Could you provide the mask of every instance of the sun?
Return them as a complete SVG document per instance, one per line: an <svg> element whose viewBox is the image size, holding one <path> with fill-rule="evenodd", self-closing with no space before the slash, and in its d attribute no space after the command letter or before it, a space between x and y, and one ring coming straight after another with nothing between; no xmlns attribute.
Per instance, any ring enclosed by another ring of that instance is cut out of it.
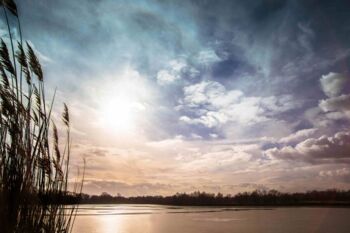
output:
<svg viewBox="0 0 350 233"><path fill-rule="evenodd" d="M147 88L146 87L138 73L130 71L126 71L121 75L115 78L115 81L105 82L109 84L99 88L98 99L98 105L97 112L99 116L99 125L105 130L109 132L126 134L135 132L140 123L140 115L144 116L146 111L145 104L148 98Z"/></svg>
<svg viewBox="0 0 350 233"><path fill-rule="evenodd" d="M100 114L101 114L101 121L103 125L107 127L111 130L119 132L122 131L124 132L130 130L134 127L135 121L135 112L133 108L133 104L131 100L124 96L119 96L111 100L102 106Z"/></svg>

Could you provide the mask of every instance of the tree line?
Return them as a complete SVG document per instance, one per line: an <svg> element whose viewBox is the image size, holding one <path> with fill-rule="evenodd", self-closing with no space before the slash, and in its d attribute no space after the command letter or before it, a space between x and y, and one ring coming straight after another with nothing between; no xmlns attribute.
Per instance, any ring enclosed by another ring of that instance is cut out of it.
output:
<svg viewBox="0 0 350 233"><path fill-rule="evenodd" d="M350 206L350 190L340 190L330 189L332 190L302 192L289 193L285 193L274 190L257 190L250 192L243 192L233 195L224 195L220 193L215 194L197 191L192 193L176 193L175 195L167 196L142 196L126 197L119 195L113 196L105 192L100 195L94 195L82 194L70 199L70 201L78 201L82 204L157 204L168 205L215 206L252 205L257 206L270 205L274 206L313 205L327 205Z"/></svg>

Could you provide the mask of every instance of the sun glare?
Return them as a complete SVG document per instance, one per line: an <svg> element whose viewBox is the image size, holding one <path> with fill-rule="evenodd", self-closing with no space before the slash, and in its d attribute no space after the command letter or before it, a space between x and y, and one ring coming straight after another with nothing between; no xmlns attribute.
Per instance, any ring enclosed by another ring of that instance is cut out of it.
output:
<svg viewBox="0 0 350 233"><path fill-rule="evenodd" d="M127 97L123 96L116 96L112 99L103 106L101 110L101 120L104 125L114 131L125 131L130 130L133 128L135 121L135 113L133 107L133 103Z"/></svg>
<svg viewBox="0 0 350 233"><path fill-rule="evenodd" d="M146 88L144 83L142 82L142 78L137 72L128 70L113 81L110 81L108 86L101 87L99 95L99 107L98 112L100 125L107 131L117 133L131 133L135 130L139 120L137 116L139 116L141 112L145 110L143 102L147 100L149 94L145 92Z"/></svg>

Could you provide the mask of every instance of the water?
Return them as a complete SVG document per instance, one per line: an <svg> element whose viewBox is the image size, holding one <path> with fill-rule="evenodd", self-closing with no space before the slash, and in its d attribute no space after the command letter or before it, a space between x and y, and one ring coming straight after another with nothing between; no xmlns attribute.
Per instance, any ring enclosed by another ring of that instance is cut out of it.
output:
<svg viewBox="0 0 350 233"><path fill-rule="evenodd" d="M213 207L183 207L152 205L81 205L79 209L73 229L73 233L236 233L303 233L350 233L350 208L310 208L306 207L284 208L269 208Z"/></svg>

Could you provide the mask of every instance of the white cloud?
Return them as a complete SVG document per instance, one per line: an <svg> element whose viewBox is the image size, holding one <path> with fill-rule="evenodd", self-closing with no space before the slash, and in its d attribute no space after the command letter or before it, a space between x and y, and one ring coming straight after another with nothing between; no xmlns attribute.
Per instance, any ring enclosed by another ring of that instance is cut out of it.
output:
<svg viewBox="0 0 350 233"><path fill-rule="evenodd" d="M308 120L314 125L318 127L328 127L333 124L338 120L345 120L350 119L350 94L341 94L341 93L347 82L347 78L343 75L335 73L329 73L328 75L324 75L320 80L322 91L329 97L319 101L318 107L307 110L305 115Z"/></svg>
<svg viewBox="0 0 350 233"><path fill-rule="evenodd" d="M182 59L175 59L170 61L169 61L166 69L161 69L163 70L158 71L156 78L159 85L166 85L171 84L177 81L178 80L182 79L182 77L186 77L193 78L197 76L199 72L200 71L196 70L193 66L188 65L186 61Z"/></svg>
<svg viewBox="0 0 350 233"><path fill-rule="evenodd" d="M242 91L236 90L226 91L226 88L218 82L210 81L203 81L203 82L188 86L184 87L184 104L194 107L202 105L213 105L218 107L222 106L226 106L233 102L237 102L243 95Z"/></svg>
<svg viewBox="0 0 350 233"><path fill-rule="evenodd" d="M347 77L341 74L337 73L330 72L329 74L325 75L324 74L320 80L320 81L322 89L327 96L329 97L333 97L339 95L344 87L344 86L348 80L347 81Z"/></svg>
<svg viewBox="0 0 350 233"><path fill-rule="evenodd" d="M191 138L196 139L194 140L202 139L202 136L198 135L199 134L192 133L191 136Z"/></svg>
<svg viewBox="0 0 350 233"><path fill-rule="evenodd" d="M191 117L184 115L180 117L180 121L190 124L201 124L209 128L218 127L229 122L237 122L243 124L252 124L268 120L275 114L286 111L295 107L296 106L291 96L285 95L277 97L276 96L260 97L246 97L243 92L239 90L228 90L220 83L212 81L203 81L203 82L184 87L184 96L180 103L182 111L192 112Z"/></svg>
<svg viewBox="0 0 350 233"><path fill-rule="evenodd" d="M316 116L311 118L311 122L313 122L322 126L328 126L334 123L335 121L340 120L349 120L350 118L350 95L339 95L341 96L331 97L327 99L319 101L319 112L315 112Z"/></svg>
<svg viewBox="0 0 350 233"><path fill-rule="evenodd" d="M349 112L350 110L350 95L340 95L342 96L332 97L330 98L325 100L321 100L319 106L324 112L345 112Z"/></svg>
<svg viewBox="0 0 350 233"><path fill-rule="evenodd" d="M279 142L284 143L286 144L291 143L299 142L306 139L315 134L318 130L319 129L312 128L310 129L306 129L300 130L286 137L281 138L279 141Z"/></svg>
<svg viewBox="0 0 350 233"><path fill-rule="evenodd" d="M209 128L217 127L227 122L228 120L227 116L224 114L220 112L219 112L209 111L211 112L207 112L205 115L198 117L200 118L190 118L186 116L181 116L179 120L188 124L194 124L192 125L201 124Z"/></svg>
<svg viewBox="0 0 350 233"><path fill-rule="evenodd" d="M169 64L173 71L180 72L185 68L187 67L187 65L185 61L181 60L173 60L169 62Z"/></svg>
<svg viewBox="0 0 350 233"><path fill-rule="evenodd" d="M160 70L157 74L157 78L158 84L163 85L169 84L172 83L177 80L180 79L180 76L175 74L175 75L170 73L168 70Z"/></svg>
<svg viewBox="0 0 350 233"><path fill-rule="evenodd" d="M320 171L319 174L321 177L325 177L330 176L330 177L337 176L346 176L350 175L350 169L348 168L342 168L334 170L329 170L323 171L325 170Z"/></svg>
<svg viewBox="0 0 350 233"><path fill-rule="evenodd" d="M295 146L287 146L280 148L273 148L266 151L265 152L267 156L285 160L291 160L308 162L313 163L350 163L350 133L346 132L337 132L333 137L322 136L318 138L310 138L303 141L299 143Z"/></svg>

